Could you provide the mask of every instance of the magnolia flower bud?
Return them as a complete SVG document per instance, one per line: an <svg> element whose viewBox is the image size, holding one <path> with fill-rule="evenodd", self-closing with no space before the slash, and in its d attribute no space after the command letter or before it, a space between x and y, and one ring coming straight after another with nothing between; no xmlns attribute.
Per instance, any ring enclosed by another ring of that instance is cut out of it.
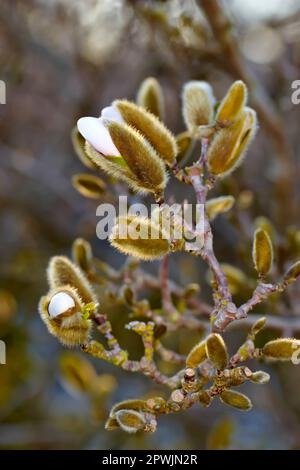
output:
<svg viewBox="0 0 300 470"><path fill-rule="evenodd" d="M82 195L89 198L93 199L97 199L102 198L105 191L106 185L102 179L94 175L88 174L77 174L72 177L72 183L74 188Z"/></svg>
<svg viewBox="0 0 300 470"><path fill-rule="evenodd" d="M291 360L294 353L297 357L297 353L300 349L300 340L295 339L291 338L280 338L269 342L265 344L262 350L264 356L268 358L285 361Z"/></svg>
<svg viewBox="0 0 300 470"><path fill-rule="evenodd" d="M175 137L156 116L134 103L124 100L118 100L113 103L113 107L117 108L125 122L141 133L166 164L172 166L175 160L178 151ZM114 141L119 149L118 143ZM122 155L122 149L120 149Z"/></svg>
<svg viewBox="0 0 300 470"><path fill-rule="evenodd" d="M91 328L91 320L85 319L82 314L84 306L80 297L76 289L68 284L51 290L47 296L41 298L39 306L39 311L42 319L46 325L49 331L52 335L56 336L59 341L69 347L78 346L87 342Z"/></svg>
<svg viewBox="0 0 300 470"><path fill-rule="evenodd" d="M230 124L238 118L244 107L246 103L247 99L247 89L245 84L240 80L233 82L227 93L223 99L218 109L216 116L216 121L222 125Z"/></svg>
<svg viewBox="0 0 300 470"><path fill-rule="evenodd" d="M52 289L61 287L65 285L69 285L76 289L83 302L86 304L91 303L97 304L98 302L96 295L95 295L91 286L84 273L80 269L80 268L70 261L67 257L61 256L55 256L50 260L47 272L49 284Z"/></svg>
<svg viewBox="0 0 300 470"><path fill-rule="evenodd" d="M72 257L74 261L79 267L79 268L86 273L93 269L93 255L91 246L89 242L81 238L77 238L73 243L72 248Z"/></svg>
<svg viewBox="0 0 300 470"><path fill-rule="evenodd" d="M214 333L209 335L206 341L206 352L207 356L210 360L215 368L219 370L223 370L226 366L228 361L228 355L226 346L222 336L216 333Z"/></svg>
<svg viewBox="0 0 300 470"><path fill-rule="evenodd" d="M215 100L211 86L206 81L190 81L184 85L182 97L183 103L183 115L186 126L191 131L202 125L206 125L210 123L212 119Z"/></svg>
<svg viewBox="0 0 300 470"><path fill-rule="evenodd" d="M104 155L116 156L120 156L120 152L115 145L112 140L109 132L104 125L102 120L98 118L92 117L83 117L78 120L77 125L79 131L86 140L99 152Z"/></svg>
<svg viewBox="0 0 300 470"><path fill-rule="evenodd" d="M224 390L220 395L220 400L224 403L228 405L238 409L247 411L251 409L252 408L252 404L249 398L243 394L236 391L228 390Z"/></svg>
<svg viewBox="0 0 300 470"><path fill-rule="evenodd" d="M163 120L165 112L164 107L164 100L163 93L161 87L159 83L155 78L149 77L142 82L138 91L137 98L137 104L143 107L154 115Z"/></svg>
<svg viewBox="0 0 300 470"><path fill-rule="evenodd" d="M207 158L208 167L211 173L215 176L223 177L229 174L240 165L247 148L255 134L256 128L256 112L249 108L245 108L245 109L238 118L231 126L220 129L216 134L208 149Z"/></svg>
<svg viewBox="0 0 300 470"><path fill-rule="evenodd" d="M273 261L273 249L271 240L269 236L265 231L261 229L257 229L254 238L252 255L255 268L260 276L264 276L268 274L271 269Z"/></svg>
<svg viewBox="0 0 300 470"><path fill-rule="evenodd" d="M206 342L207 341L203 340L193 347L191 351L189 353L186 359L186 366L190 368L194 368L196 367L207 358L206 350L205 346Z"/></svg>
<svg viewBox="0 0 300 470"><path fill-rule="evenodd" d="M223 196L215 198L208 200L206 204L206 208L207 214L210 220L212 220L219 214L228 212L232 207L235 201L234 197L229 195L230 196Z"/></svg>
<svg viewBox="0 0 300 470"><path fill-rule="evenodd" d="M49 315L51 318L55 318L63 314L64 315L67 313L71 313L75 311L76 306L74 298L69 294L65 292L58 292L57 294L53 295L53 296L50 301L48 307L48 311Z"/></svg>
<svg viewBox="0 0 300 470"><path fill-rule="evenodd" d="M171 248L169 239L162 229L158 226L153 224L150 219L136 216L130 216L126 217L119 217L116 222L111 234L110 239L111 244L121 252L145 260L151 260L158 259L169 252Z"/></svg>

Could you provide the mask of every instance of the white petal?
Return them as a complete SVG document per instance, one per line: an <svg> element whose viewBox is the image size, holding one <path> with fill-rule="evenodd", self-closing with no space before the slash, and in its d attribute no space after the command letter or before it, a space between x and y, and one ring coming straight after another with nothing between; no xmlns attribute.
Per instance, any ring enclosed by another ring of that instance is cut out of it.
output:
<svg viewBox="0 0 300 470"><path fill-rule="evenodd" d="M65 292L59 292L53 296L48 306L48 312L51 318L54 318L69 310L70 309L75 307L75 302L72 296Z"/></svg>
<svg viewBox="0 0 300 470"><path fill-rule="evenodd" d="M102 109L101 114L101 118L104 118L110 120L115 121L119 123L124 123L124 120L121 115L119 111L114 106L110 106Z"/></svg>
<svg viewBox="0 0 300 470"><path fill-rule="evenodd" d="M99 118L91 117L83 117L78 120L77 125L78 129L80 133L96 150L104 155L120 156L120 154L113 142L108 131L101 120Z"/></svg>

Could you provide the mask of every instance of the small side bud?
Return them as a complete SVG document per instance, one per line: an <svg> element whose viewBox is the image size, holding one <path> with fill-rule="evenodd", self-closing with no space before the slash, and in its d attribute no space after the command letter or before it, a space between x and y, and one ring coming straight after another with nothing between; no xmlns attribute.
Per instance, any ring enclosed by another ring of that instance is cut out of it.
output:
<svg viewBox="0 0 300 470"><path fill-rule="evenodd" d="M129 400L125 400L118 403L113 406L110 412L110 417L114 418L116 414L119 410L125 410L123 409L129 410L142 411L146 411L148 410L147 406L146 401L138 399L127 399Z"/></svg>
<svg viewBox="0 0 300 470"><path fill-rule="evenodd" d="M216 116L216 121L221 125L229 125L237 119L241 113L246 103L247 99L247 88L243 81L239 80L233 83L229 89L227 93L223 99L218 109Z"/></svg>
<svg viewBox="0 0 300 470"><path fill-rule="evenodd" d="M209 335L206 341L206 353L208 358L216 369L221 370L225 369L228 362L228 354L226 346L222 336L216 333L214 333Z"/></svg>
<svg viewBox="0 0 300 470"><path fill-rule="evenodd" d="M207 82L201 81L190 81L184 85L182 97L183 105L183 115L186 126L192 132L196 130L200 126L209 124L212 120L213 114L213 109L215 102L215 100L211 86Z"/></svg>
<svg viewBox="0 0 300 470"><path fill-rule="evenodd" d="M250 410L252 408L252 404L250 399L245 395L236 391L228 390L224 390L220 395L220 399L223 403L238 409L246 411Z"/></svg>
<svg viewBox="0 0 300 470"><path fill-rule="evenodd" d="M208 407L211 403L212 399L208 392L204 390L200 390L198 393L198 395L199 403L205 407Z"/></svg>
<svg viewBox="0 0 300 470"><path fill-rule="evenodd" d="M141 430L145 427L146 423L143 414L133 410L129 410L123 409L124 410L120 410L115 413L115 418L119 425L122 430L129 433L135 433L140 430Z"/></svg>
<svg viewBox="0 0 300 470"><path fill-rule="evenodd" d="M288 284L295 282L300 275L300 261L299 261L295 263L287 270L287 271L284 276L284 282Z"/></svg>
<svg viewBox="0 0 300 470"><path fill-rule="evenodd" d="M270 380L270 375L267 373L263 371L255 371L250 378L250 381L254 383L261 384L267 384Z"/></svg>
<svg viewBox="0 0 300 470"><path fill-rule="evenodd" d="M259 319L252 325L251 330L251 334L255 336L263 329L266 323L266 318L264 317L262 317Z"/></svg>
<svg viewBox="0 0 300 470"><path fill-rule="evenodd" d="M94 199L98 199L102 198L104 193L105 193L106 185L102 179L94 175L86 174L77 174L72 177L72 183L74 188L82 195L88 198Z"/></svg>
<svg viewBox="0 0 300 470"><path fill-rule="evenodd" d="M127 217L119 217L117 220L115 225L112 230L110 237L110 243L122 253L136 257L143 260L149 260L159 259L170 251L170 242L167 236L159 226L153 224L150 219L134 216L129 216ZM153 236L154 232L156 234L155 239Z"/></svg>
<svg viewBox="0 0 300 470"><path fill-rule="evenodd" d="M72 248L72 257L76 265L78 265L80 269L86 273L88 273L92 268L93 259L93 255L91 246L89 242L81 238L77 238L73 243Z"/></svg>
<svg viewBox="0 0 300 470"><path fill-rule="evenodd" d="M288 361L292 359L294 353L298 356L300 348L300 340L288 338L281 338L269 342L265 344L262 350L263 355L268 358L284 361Z"/></svg>
<svg viewBox="0 0 300 470"><path fill-rule="evenodd" d="M215 198L208 200L206 204L206 208L207 214L210 220L212 221L217 215L228 212L233 206L235 201L234 197L229 195L230 196L223 196Z"/></svg>
<svg viewBox="0 0 300 470"><path fill-rule="evenodd" d="M261 229L257 229L254 236L253 247L252 255L255 268L259 275L260 276L264 276L268 274L272 267L273 259L273 248L271 240L269 236L265 231Z"/></svg>
<svg viewBox="0 0 300 470"><path fill-rule="evenodd" d="M189 353L186 359L186 367L191 368L195 368L204 361L207 357L205 345L207 341L203 340L193 347L191 351Z"/></svg>
<svg viewBox="0 0 300 470"><path fill-rule="evenodd" d="M154 77L149 77L142 82L138 91L137 98L137 104L145 109L150 112L157 117L162 120L164 119L165 110L164 103L164 99L162 89L159 83Z"/></svg>

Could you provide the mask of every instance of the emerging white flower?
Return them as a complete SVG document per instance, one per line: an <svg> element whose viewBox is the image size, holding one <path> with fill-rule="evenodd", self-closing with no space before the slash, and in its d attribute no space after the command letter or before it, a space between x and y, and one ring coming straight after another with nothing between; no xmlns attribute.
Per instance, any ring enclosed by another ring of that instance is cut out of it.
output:
<svg viewBox="0 0 300 470"><path fill-rule="evenodd" d="M52 297L48 306L48 311L50 318L54 318L62 314L75 307L75 302L72 296L66 292L59 292Z"/></svg>
<svg viewBox="0 0 300 470"><path fill-rule="evenodd" d="M80 133L97 151L104 155L111 156L120 156L120 153L115 145L112 140L108 130L105 126L105 121L109 120L118 122L123 123L124 121L121 115L114 106L104 107L99 118L91 117L85 117L78 119L77 126Z"/></svg>

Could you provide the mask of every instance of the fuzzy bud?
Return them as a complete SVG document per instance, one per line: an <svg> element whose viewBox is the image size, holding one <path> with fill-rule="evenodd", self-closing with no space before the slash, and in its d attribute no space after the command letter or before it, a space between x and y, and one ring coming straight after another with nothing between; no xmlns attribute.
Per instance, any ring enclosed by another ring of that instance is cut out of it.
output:
<svg viewBox="0 0 300 470"><path fill-rule="evenodd" d="M223 370L226 366L228 361L228 354L226 346L222 336L216 333L214 333L209 335L206 341L206 352L207 356L210 360L215 368L219 370Z"/></svg>
<svg viewBox="0 0 300 470"><path fill-rule="evenodd" d="M191 351L189 353L186 359L186 367L191 368L195 368L207 358L206 350L205 346L206 342L207 341L203 340L193 347Z"/></svg>
<svg viewBox="0 0 300 470"><path fill-rule="evenodd" d="M255 268L259 275L260 276L264 276L268 274L272 267L273 259L273 248L271 240L269 236L265 231L261 229L257 229L254 236L253 247L252 255Z"/></svg>
<svg viewBox="0 0 300 470"><path fill-rule="evenodd" d="M246 108L241 114L241 116L229 127L223 128L218 131L209 147L207 155L207 159L209 170L214 176L223 177L229 174L241 164L247 148L255 134L256 128L256 114L251 108Z"/></svg>
<svg viewBox="0 0 300 470"><path fill-rule="evenodd" d="M121 252L141 259L151 261L149 260L159 259L170 251L170 242L167 236L161 228L153 224L150 219L136 216L129 216L127 217L119 217L117 220L115 225L112 230L110 237L110 243Z"/></svg>
<svg viewBox="0 0 300 470"><path fill-rule="evenodd" d="M216 116L216 121L221 125L227 125L232 123L238 118L242 111L246 103L247 99L247 88L243 81L238 80L233 83L229 89L227 93L223 99L218 109Z"/></svg>
<svg viewBox="0 0 300 470"><path fill-rule="evenodd" d="M285 361L291 360L294 353L299 353L300 347L300 340L288 338L281 338L269 342L265 344L262 350L263 355L268 358Z"/></svg>
<svg viewBox="0 0 300 470"><path fill-rule="evenodd" d="M154 77L149 77L142 82L138 91L137 98L137 104L153 114L160 119L163 120L165 112L164 107L164 99L162 89L159 83Z"/></svg>
<svg viewBox="0 0 300 470"><path fill-rule="evenodd" d="M300 274L300 261L299 261L295 263L287 270L287 271L284 276L284 282L286 282L288 284L292 283L296 281Z"/></svg>
<svg viewBox="0 0 300 470"><path fill-rule="evenodd" d="M74 188L82 195L88 198L94 199L98 199L102 198L105 191L106 185L102 179L94 175L88 174L77 174L72 177L72 183Z"/></svg>
<svg viewBox="0 0 300 470"><path fill-rule="evenodd" d="M183 100L183 115L186 126L191 131L195 131L197 127L209 124L212 120L215 100L211 86L207 82L201 81L191 81L186 83L183 89L182 102Z"/></svg>
<svg viewBox="0 0 300 470"><path fill-rule="evenodd" d="M113 103L113 105L119 112L126 123L127 124L135 129L144 137L166 164L172 166L175 160L178 151L175 137L156 116L134 103L124 100L118 100ZM118 143L112 134L112 137L121 154L125 156Z"/></svg>
<svg viewBox="0 0 300 470"><path fill-rule="evenodd" d="M234 197L229 195L230 196L223 196L215 198L208 200L206 204L206 208L207 214L210 220L213 220L217 215L228 212L233 206L235 201Z"/></svg>
<svg viewBox="0 0 300 470"><path fill-rule="evenodd" d="M66 285L51 290L47 296L41 298L39 305L39 311L42 319L46 325L49 331L52 335L56 336L59 341L69 347L78 346L87 342L88 340L92 325L91 320L85 319L82 313L84 307L82 301L74 287Z"/></svg>
<svg viewBox="0 0 300 470"><path fill-rule="evenodd" d="M252 404L249 398L245 395L236 391L228 390L224 390L220 395L220 399L223 403L238 409L246 411L250 410L252 408Z"/></svg>
<svg viewBox="0 0 300 470"><path fill-rule="evenodd" d="M67 257L63 256L55 256L50 260L47 272L48 276L48 281L51 289L58 288L65 285L70 285L76 289L84 304L94 303L97 304L98 302L96 297L91 286L84 273L80 269L80 268L70 261Z"/></svg>

